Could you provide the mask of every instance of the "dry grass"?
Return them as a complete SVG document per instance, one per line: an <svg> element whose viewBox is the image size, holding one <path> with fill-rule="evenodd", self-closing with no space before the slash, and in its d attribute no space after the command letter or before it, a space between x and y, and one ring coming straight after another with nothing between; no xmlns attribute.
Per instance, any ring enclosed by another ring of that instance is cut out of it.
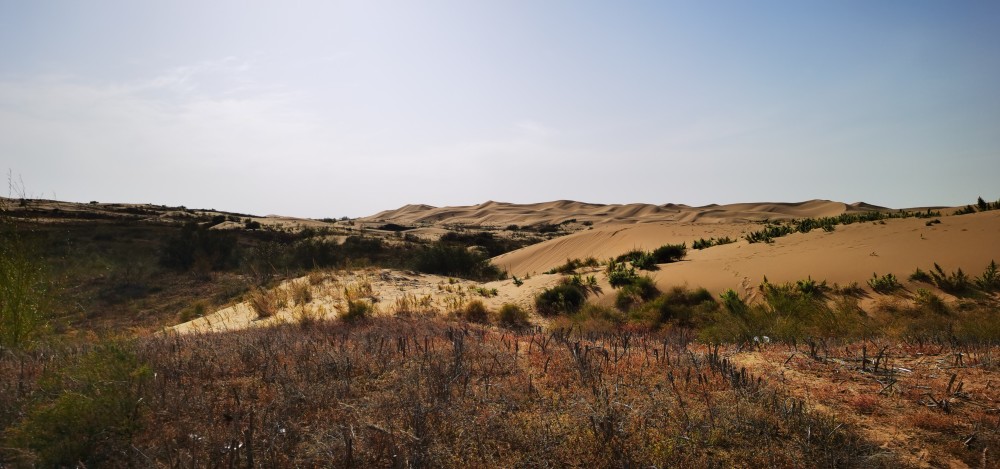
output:
<svg viewBox="0 0 1000 469"><path fill-rule="evenodd" d="M271 317L278 313L280 309L279 302L279 296L277 291L261 288L254 288L248 293L247 298L248 305L255 314L257 318L262 319Z"/></svg>

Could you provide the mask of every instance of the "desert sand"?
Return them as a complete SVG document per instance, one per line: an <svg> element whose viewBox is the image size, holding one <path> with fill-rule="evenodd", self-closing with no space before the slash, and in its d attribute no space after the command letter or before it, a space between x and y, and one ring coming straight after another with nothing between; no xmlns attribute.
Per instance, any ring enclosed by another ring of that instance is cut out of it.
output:
<svg viewBox="0 0 1000 469"><path fill-rule="evenodd" d="M473 206L437 208L425 205L410 205L357 220L357 224L393 223L419 227L408 233L433 239L454 226L494 226L572 223L574 232L495 257L490 262L525 282L516 286L512 279L483 284L412 272L390 270L329 273L313 290L312 314L335 317L345 304L343 289L369 282L374 292L369 299L381 314L394 314L402 297L422 298L440 312L454 310L456 304L478 299L493 309L510 302L530 309L538 292L561 281L562 275L544 273L570 259L594 257L602 261L634 249L652 250L664 244L688 244L687 258L648 273L662 291L674 286L703 287L716 294L731 288L752 301L765 277L772 282L787 282L808 278L846 286L855 282L864 288L873 274L895 274L908 292L933 286L906 280L917 267L929 271L936 262L949 272L960 268L974 277L992 260L1000 259L1000 211L951 216L946 208L936 225L918 217L837 226L832 233L818 229L774 239L773 243L750 244L742 236L763 226L760 221L829 216L887 209L864 203L849 204L819 200L798 203L754 203L696 207L642 204L604 205L565 201L523 205L491 202ZM177 332L229 330L295 320L303 310L290 301L277 315L260 321L246 303L236 304L202 318L171 328ZM609 304L615 294L599 267L579 271L597 277L600 291L593 300ZM689 249L694 239L728 237L737 242L699 250ZM476 293L475 288L496 289L496 295L487 297ZM307 282L307 278L290 280L278 288L288 290L293 282ZM295 219L279 218L274 223L295 225Z"/></svg>

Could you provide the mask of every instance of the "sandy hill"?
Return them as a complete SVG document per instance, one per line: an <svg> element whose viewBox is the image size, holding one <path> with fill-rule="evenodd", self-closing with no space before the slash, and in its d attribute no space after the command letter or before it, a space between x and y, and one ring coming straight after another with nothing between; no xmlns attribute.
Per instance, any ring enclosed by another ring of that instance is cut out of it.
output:
<svg viewBox="0 0 1000 469"><path fill-rule="evenodd" d="M518 204L490 201L478 205L449 207L434 207L426 205L407 205L394 210L389 210L358 220L364 223L394 223L404 225L478 225L502 227L513 224L520 225L559 224L572 220L597 224L666 222L698 222L715 223L740 222L811 217L836 216L841 214L887 209L863 203L849 204L824 200L815 200L793 203L747 203L693 207L680 204L597 204L563 200L529 204Z"/></svg>
<svg viewBox="0 0 1000 469"><path fill-rule="evenodd" d="M769 280L779 282L799 280L811 275L814 279L845 284L856 281L862 285L875 273L882 274L892 273L904 281L918 267L929 271L936 262L949 272L959 268L972 275L978 275L991 260L1000 260L1000 210L959 216L941 216L937 225L920 218L890 219L883 222L838 225L832 233L817 229L805 234L797 233L775 239L773 244L759 243L751 244L741 237L747 231L760 229L760 224L738 223L696 224L692 223L608 224L529 246L494 258L493 263L518 276L541 274L571 259L592 256L602 260L636 249L652 250L664 244L691 243L694 239L727 236L739 240L735 243L698 250L689 249L687 259L677 263L661 265L661 269L650 273L662 288L678 285L702 286L718 292L728 288L742 288L748 293L767 276ZM799 209L812 214L829 210L829 204L809 203L813 206Z"/></svg>

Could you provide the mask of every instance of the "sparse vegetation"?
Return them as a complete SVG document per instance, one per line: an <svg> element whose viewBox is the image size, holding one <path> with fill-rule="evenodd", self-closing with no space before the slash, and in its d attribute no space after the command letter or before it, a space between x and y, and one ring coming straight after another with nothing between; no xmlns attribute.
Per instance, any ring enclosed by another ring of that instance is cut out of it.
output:
<svg viewBox="0 0 1000 469"><path fill-rule="evenodd" d="M730 244L735 242L735 240L727 236L724 237L716 238L713 237L708 239L700 238L692 243L692 249L700 250L715 246L721 245Z"/></svg>
<svg viewBox="0 0 1000 469"><path fill-rule="evenodd" d="M891 273L880 276L873 272L873 277L868 281L868 285L876 292L884 294L889 294L901 287L896 277Z"/></svg>
<svg viewBox="0 0 1000 469"><path fill-rule="evenodd" d="M514 304L506 303L500 308L498 315L498 323L504 327L516 329L526 327L530 325L529 315L526 310Z"/></svg>
<svg viewBox="0 0 1000 469"><path fill-rule="evenodd" d="M574 273L579 269L586 267L591 268L599 266L599 263L595 257L589 257L585 259L567 259L566 263L549 270L545 274L567 274Z"/></svg>
<svg viewBox="0 0 1000 469"><path fill-rule="evenodd" d="M967 291L971 285L971 280L960 268L956 271L947 274L940 265L934 262L934 269L928 272L934 284L943 291L953 294L960 294Z"/></svg>

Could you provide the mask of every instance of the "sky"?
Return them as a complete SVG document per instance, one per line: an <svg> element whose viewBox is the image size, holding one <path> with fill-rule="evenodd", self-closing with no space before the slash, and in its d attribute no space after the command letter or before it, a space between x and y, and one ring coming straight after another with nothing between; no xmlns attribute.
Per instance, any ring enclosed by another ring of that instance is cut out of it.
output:
<svg viewBox="0 0 1000 469"><path fill-rule="evenodd" d="M407 204L472 205L490 200L523 203L568 199L598 203L704 204L821 199L902 207L957 205L1000 197L1000 3L923 1L414 1L32 1L0 0L0 165L17 193L60 200L147 203L318 218L368 215Z"/></svg>

